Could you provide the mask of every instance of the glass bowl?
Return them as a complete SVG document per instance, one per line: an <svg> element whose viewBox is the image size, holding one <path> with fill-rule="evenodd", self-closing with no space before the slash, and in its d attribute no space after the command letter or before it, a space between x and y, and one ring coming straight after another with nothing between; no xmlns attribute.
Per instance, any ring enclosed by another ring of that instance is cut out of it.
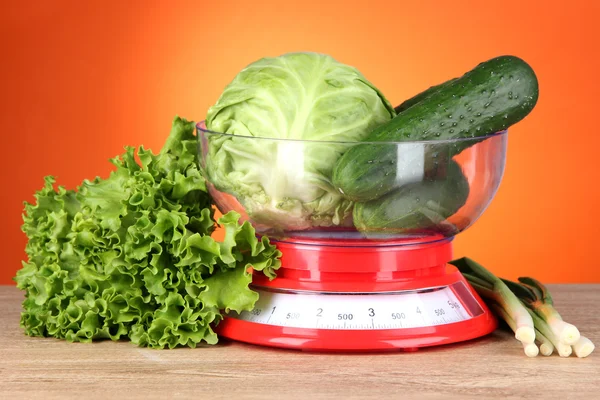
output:
<svg viewBox="0 0 600 400"><path fill-rule="evenodd" d="M310 240L393 241L408 239L412 242L426 242L454 236L471 226L483 213L493 198L500 184L504 171L508 133L504 131L481 137L449 140L386 142L342 142L282 139L233 135L207 130L203 121L197 124L200 165L207 182L208 190L219 210L224 213L234 210L253 225L258 233L280 240L302 238ZM382 156L355 163L350 155L368 151ZM354 151L344 158L345 168L341 168L340 158L350 149Z"/></svg>

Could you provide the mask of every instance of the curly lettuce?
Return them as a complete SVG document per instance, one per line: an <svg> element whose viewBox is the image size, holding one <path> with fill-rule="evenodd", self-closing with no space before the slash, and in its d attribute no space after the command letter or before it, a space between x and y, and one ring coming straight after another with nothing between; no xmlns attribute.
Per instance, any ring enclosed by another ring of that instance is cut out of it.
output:
<svg viewBox="0 0 600 400"><path fill-rule="evenodd" d="M333 186L330 178L333 166L349 145L342 143L360 141L374 128L390 120L395 114L393 107L380 91L355 68L341 63L326 55L314 53L290 53L277 57L260 59L244 68L225 89L216 103L207 111L206 124L208 130L231 135L209 135L206 171L209 180L218 190L231 194L242 204L253 222L279 230L303 230L318 226L351 226L352 203L343 197Z"/></svg>
<svg viewBox="0 0 600 400"><path fill-rule="evenodd" d="M212 345L219 339L211 327L223 318L223 312L251 310L259 295L248 287L251 280L250 267L272 278L280 264L280 253L265 237L258 239L250 223L238 224L239 214L231 212L221 217L217 223L225 229L225 238L221 243L211 237L215 224L211 201L197 165L197 144L193 123L175 117L170 135L160 153L156 155L140 146L137 152L130 146L122 156L110 161L117 167L108 178L86 181L75 191L60 186L54 190L54 177L46 177L44 187L36 193L34 204L26 203L22 229L28 237L26 252L28 259L15 277L17 286L26 292L20 322L27 335L56 337L70 341L87 342L98 339L128 339L137 345L155 348L194 347L203 341Z"/></svg>

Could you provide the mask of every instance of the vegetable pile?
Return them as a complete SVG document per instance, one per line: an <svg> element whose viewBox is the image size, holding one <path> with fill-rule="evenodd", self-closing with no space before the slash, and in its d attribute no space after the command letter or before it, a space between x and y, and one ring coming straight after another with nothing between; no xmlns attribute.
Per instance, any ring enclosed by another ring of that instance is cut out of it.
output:
<svg viewBox="0 0 600 400"><path fill-rule="evenodd" d="M467 202L471 189L460 164L452 157L523 119L534 108L538 97L538 83L532 69L524 61L512 56L498 57L480 64L466 74L425 90L395 108L357 69L317 53L293 53L273 58L264 58L245 67L234 79L207 113L208 140L198 140L194 134L194 123L177 117L159 155L143 148L126 147L125 154L110 161L117 167L107 179L85 180L75 191L55 186L55 178L48 176L33 205L26 202L23 229L29 239L25 250L28 258L14 280L25 293L21 325L27 334L85 342L97 339L128 339L137 345L159 348L217 343L213 327L230 311L251 311L259 295L249 288L254 270L274 279L282 255L265 235L257 238L254 226L232 210L216 221L206 183L236 199L254 223L282 232L328 228L352 228L363 233L433 230L450 237L461 230L446 221ZM501 279L467 257L451 262L514 332L528 356L559 354L587 357L595 346L557 312L547 288L533 278L519 278L518 283ZM210 236L218 223L226 232L222 243ZM199 168L199 147L203 152L203 170Z"/></svg>
<svg viewBox="0 0 600 400"><path fill-rule="evenodd" d="M250 223L238 224L239 215L231 211L217 221L225 230L225 241L217 242L210 235L215 227L211 200L206 192L205 182L197 166L197 143L192 122L175 117L170 135L160 153L156 155L140 146L137 152L140 162L136 162L134 148L129 147L121 157L111 160L117 169L105 180L84 181L77 191L53 188L54 178L47 176L45 187L35 194L35 204L26 204L23 229L29 239L26 248L28 259L16 275L17 286L26 293L20 324L28 335L53 337L83 342L99 339L128 339L141 346L160 348L183 345L193 347L201 342L216 343L218 339L211 326L224 318L221 312L251 310L259 295L247 287L251 281L250 266L270 277L279 266L280 252L265 238L257 239Z"/></svg>
<svg viewBox="0 0 600 400"><path fill-rule="evenodd" d="M373 232L391 234L429 231L451 236L463 229L447 220L465 205L470 192L467 178L452 158L468 148L522 120L534 109L538 98L538 81L532 69L525 61L513 56L501 56L481 63L462 76L432 87L405 101L394 109L380 91L353 67L339 63L329 56L312 53L291 53L276 57L260 59L244 68L225 89L216 103L207 111L206 126L209 131L228 134L207 135L206 178L219 191L232 195L260 230L272 234L323 228L354 228L366 236Z"/></svg>
<svg viewBox="0 0 600 400"><path fill-rule="evenodd" d="M562 357L569 357L572 353L581 358L586 357L592 353L595 347L587 337L581 335L579 331L575 326L564 321L555 308L551 295L547 289L542 283L531 277L520 277L517 282L499 278L482 266L471 259L465 257L451 262L463 275L480 296L485 299L486 303L497 316L506 323L515 334L515 338L520 341L527 356L534 357L540 353L545 356L551 356L555 351Z"/></svg>

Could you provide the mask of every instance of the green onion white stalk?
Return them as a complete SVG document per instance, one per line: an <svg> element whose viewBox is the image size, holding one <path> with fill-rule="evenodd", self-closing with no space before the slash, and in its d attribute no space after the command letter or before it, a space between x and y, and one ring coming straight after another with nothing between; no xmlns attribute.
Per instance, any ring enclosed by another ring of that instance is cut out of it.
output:
<svg viewBox="0 0 600 400"><path fill-rule="evenodd" d="M515 322L511 316L501 307L497 304L491 302L490 307L497 315L503 316L502 317L511 329L515 332L517 331L517 327ZM530 343L521 341L525 354L529 357L533 357L537 356L539 352L539 348L534 343Z"/></svg>
<svg viewBox="0 0 600 400"><path fill-rule="evenodd" d="M586 357L592 353L595 347L591 340L584 336L580 336L579 340L572 346L573 350L577 357L582 358Z"/></svg>
<svg viewBox="0 0 600 400"><path fill-rule="evenodd" d="M536 332L536 340L539 344L539 350L542 355L547 356L551 356L554 351L554 346L549 339L545 336L536 328L535 330Z"/></svg>

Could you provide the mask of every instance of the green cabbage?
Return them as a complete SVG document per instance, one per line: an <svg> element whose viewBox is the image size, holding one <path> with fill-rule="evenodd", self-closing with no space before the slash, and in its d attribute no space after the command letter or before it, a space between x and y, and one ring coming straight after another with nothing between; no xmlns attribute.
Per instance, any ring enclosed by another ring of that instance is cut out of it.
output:
<svg viewBox="0 0 600 400"><path fill-rule="evenodd" d="M340 142L360 141L370 130L392 118L395 113L389 101L355 68L339 63L329 56L313 53L292 53L273 58L263 58L249 65L238 74L207 113L206 126L211 131L231 134L230 136L209 135L206 171L210 182L218 189L234 196L244 207L253 222L282 230L303 230L314 226L351 225L352 203L344 198L333 186L330 179L334 164L349 145ZM257 137L286 140L253 139L248 137Z"/></svg>
<svg viewBox="0 0 600 400"><path fill-rule="evenodd" d="M210 325L222 320L222 312L251 310L259 295L248 288L250 281L249 265L271 277L279 266L280 252L264 237L258 240L250 223L238 224L239 214L230 212L217 221L225 230L225 241L217 242L210 236L215 227L210 198L206 192L205 182L197 166L197 141L194 135L194 123L175 118L170 136L158 156L140 146L137 153L140 163L136 162L134 149L128 147L122 157L111 160L116 168L106 180L85 181L76 191L53 187L54 177L47 177L45 187L35 194L35 204L25 203L23 230L29 239L26 248L28 259L16 276L17 287L26 291L20 323L28 335L53 337L85 342L97 339L129 339L138 345L159 348L183 345L194 347L202 341L212 344L218 340Z"/></svg>

